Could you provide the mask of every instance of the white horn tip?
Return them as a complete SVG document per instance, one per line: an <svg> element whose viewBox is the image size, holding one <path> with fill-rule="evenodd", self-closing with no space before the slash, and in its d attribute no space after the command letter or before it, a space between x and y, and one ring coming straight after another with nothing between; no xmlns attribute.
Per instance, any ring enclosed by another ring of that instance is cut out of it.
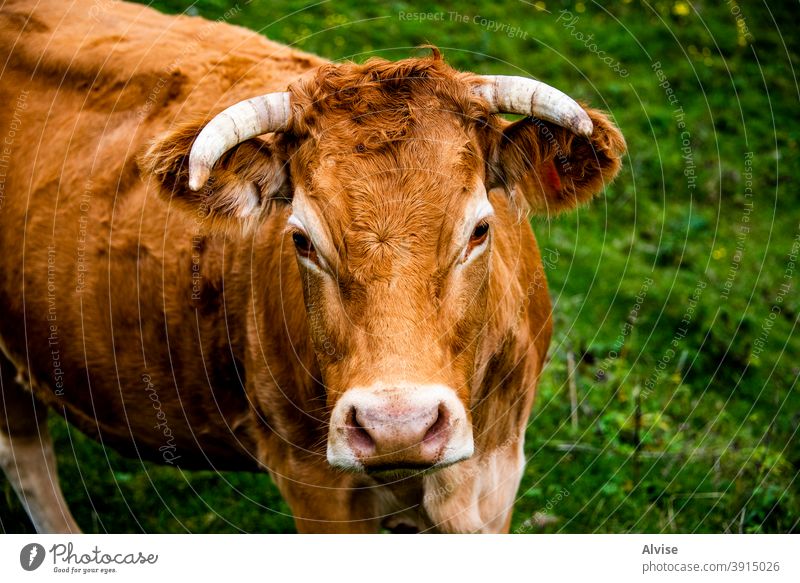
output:
<svg viewBox="0 0 800 583"><path fill-rule="evenodd" d="M592 135L593 131L593 124L591 120L587 114L583 111L583 115L578 118L575 123L576 133L588 138Z"/></svg>
<svg viewBox="0 0 800 583"><path fill-rule="evenodd" d="M199 168L190 168L189 177L189 188L193 191L199 191L206 183L210 174L209 168L202 166Z"/></svg>

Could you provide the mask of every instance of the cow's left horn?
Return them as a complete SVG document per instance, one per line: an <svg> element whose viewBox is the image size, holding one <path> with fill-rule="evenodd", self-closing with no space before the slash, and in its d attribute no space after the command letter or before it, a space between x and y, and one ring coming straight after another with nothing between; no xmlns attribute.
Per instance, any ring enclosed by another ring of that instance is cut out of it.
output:
<svg viewBox="0 0 800 583"><path fill-rule="evenodd" d="M191 149L189 157L189 189L199 191L207 181L214 166L221 156L236 145L254 137L267 133L282 131L287 128L291 116L290 93L282 92L263 95L246 100L229 107L209 121L198 135Z"/></svg>
<svg viewBox="0 0 800 583"><path fill-rule="evenodd" d="M566 94L544 83L532 79L515 76L481 76L485 82L475 87L474 92L489 103L493 113L504 112L537 117L552 122L573 132L587 137L592 134L593 126L591 119L581 106Z"/></svg>

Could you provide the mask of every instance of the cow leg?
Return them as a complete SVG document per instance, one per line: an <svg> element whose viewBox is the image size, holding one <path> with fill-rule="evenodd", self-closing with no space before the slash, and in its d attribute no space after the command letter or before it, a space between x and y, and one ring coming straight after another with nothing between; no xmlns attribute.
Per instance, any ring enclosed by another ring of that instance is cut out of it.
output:
<svg viewBox="0 0 800 583"><path fill-rule="evenodd" d="M32 393L22 388L14 379L14 367L4 356L0 355L0 466L23 504L38 533L76 533L80 532L65 502L58 480L53 444L47 428L47 409L33 397Z"/></svg>

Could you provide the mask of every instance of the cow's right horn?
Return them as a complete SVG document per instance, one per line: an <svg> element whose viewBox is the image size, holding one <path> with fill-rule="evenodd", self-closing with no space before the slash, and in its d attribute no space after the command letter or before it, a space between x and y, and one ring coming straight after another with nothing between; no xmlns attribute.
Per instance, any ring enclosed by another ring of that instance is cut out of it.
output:
<svg viewBox="0 0 800 583"><path fill-rule="evenodd" d="M209 121L198 135L191 149L189 157L189 189L199 191L206 183L215 164L223 154L238 144L257 136L268 133L283 131L288 127L291 115L290 92L282 92L262 95L232 105Z"/></svg>

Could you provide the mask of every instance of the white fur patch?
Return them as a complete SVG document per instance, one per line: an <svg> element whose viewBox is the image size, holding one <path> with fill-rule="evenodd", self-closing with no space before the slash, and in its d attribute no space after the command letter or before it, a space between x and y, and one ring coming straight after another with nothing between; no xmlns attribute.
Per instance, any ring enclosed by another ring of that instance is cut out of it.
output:
<svg viewBox="0 0 800 583"><path fill-rule="evenodd" d="M315 207L309 203L302 188L296 188L292 203L292 214L287 221L287 225L301 230L310 240L316 249L317 255L323 270L330 271L331 262L336 256L336 252L323 222L320 218ZM319 267L307 259L300 257L303 265L319 271Z"/></svg>
<svg viewBox="0 0 800 583"><path fill-rule="evenodd" d="M494 215L494 210L489 200L484 184L478 180L471 196L465 207L463 217L454 230L454 244L453 253L459 253L462 258L460 265L464 266L470 263L488 248L489 237L482 244L477 246L466 256L466 251L472 234L477 225Z"/></svg>

